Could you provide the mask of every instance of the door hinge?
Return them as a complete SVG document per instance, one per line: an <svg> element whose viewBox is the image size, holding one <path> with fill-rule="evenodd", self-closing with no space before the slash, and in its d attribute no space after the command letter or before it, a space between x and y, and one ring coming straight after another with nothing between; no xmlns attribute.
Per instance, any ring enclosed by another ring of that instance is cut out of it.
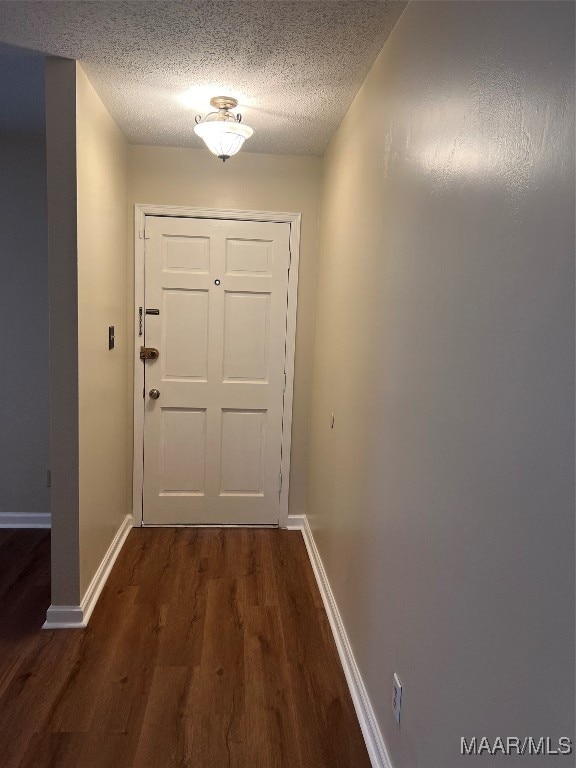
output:
<svg viewBox="0 0 576 768"><path fill-rule="evenodd" d="M143 230L139 230L139 239L145 239L143 240L150 239L150 238L146 231L146 229L141 229Z"/></svg>
<svg viewBox="0 0 576 768"><path fill-rule="evenodd" d="M284 382L283 389L284 393L286 391L287 383L287 374L288 373L284 372Z"/></svg>
<svg viewBox="0 0 576 768"><path fill-rule="evenodd" d="M139 315L138 326L139 330L138 335L140 338L143 334L143 307L139 306Z"/></svg>
<svg viewBox="0 0 576 768"><path fill-rule="evenodd" d="M283 477L281 471L279 474L279 491L281 494L282 488Z"/></svg>

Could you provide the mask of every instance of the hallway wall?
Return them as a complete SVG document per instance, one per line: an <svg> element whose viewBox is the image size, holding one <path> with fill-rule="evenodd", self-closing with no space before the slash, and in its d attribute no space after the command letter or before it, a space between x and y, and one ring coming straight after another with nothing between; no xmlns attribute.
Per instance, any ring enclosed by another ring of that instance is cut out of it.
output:
<svg viewBox="0 0 576 768"><path fill-rule="evenodd" d="M144 203L215 208L301 212L301 245L298 290L298 310L296 342L289 507L289 514L304 514L306 501L310 400L316 284L318 239L318 214L321 174L321 158L313 156L267 155L243 151L224 164L206 150L132 145L129 149L129 180L130 222L134 221L133 204ZM128 299L129 322L133 328L133 286ZM131 260L134 252L131 245Z"/></svg>
<svg viewBox="0 0 576 768"><path fill-rule="evenodd" d="M411 2L403 14L334 137L325 156L318 294L308 512L314 535L395 768L463 768L459 738L508 736L574 736L574 5L561 2ZM393 672L404 684L401 727L395 724L391 704ZM490 765L519 765L526 758L490 757ZM532 758L536 766L564 763L560 758Z"/></svg>
<svg viewBox="0 0 576 768"><path fill-rule="evenodd" d="M78 233L79 461L79 494L80 578L81 596L85 592L123 520L131 511L131 481L126 468L131 442L129 432L132 396L128 397L129 362L132 339L128 332L126 319L128 222L127 217L127 141L107 111L81 66L77 64L77 137ZM108 326L115 327L115 349L108 350Z"/></svg>
<svg viewBox="0 0 576 768"><path fill-rule="evenodd" d="M131 493L127 465L130 452L128 429L131 400L128 396L129 352L131 342L126 329L127 255L126 140L102 104L79 62L49 57L46 61L46 86L50 325L50 387L52 491L52 606L47 615L50 622L66 620L59 609L79 606L118 529L130 511ZM116 348L108 350L108 327L112 324L116 328Z"/></svg>

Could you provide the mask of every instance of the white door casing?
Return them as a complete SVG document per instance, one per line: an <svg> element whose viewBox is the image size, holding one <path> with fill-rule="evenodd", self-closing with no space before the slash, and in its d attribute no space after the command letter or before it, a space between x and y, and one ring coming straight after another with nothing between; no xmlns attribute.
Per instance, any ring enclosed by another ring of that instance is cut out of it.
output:
<svg viewBox="0 0 576 768"><path fill-rule="evenodd" d="M160 216L156 206L137 206L138 227L136 290L136 351L142 343L160 350L159 359L135 362L135 438L134 493L135 523L169 525L286 524L287 508L296 292L295 268L297 261L289 255L298 242L299 215L291 215L282 222L279 214L265 214L278 221L262 221L260 211L249 221L246 212L217 212L221 218L211 218L212 211L200 210L201 215L181 216L182 209L170 209L170 216ZM143 336L138 336L140 309L159 309L159 315L143 314ZM142 299L143 267L142 246L145 242L146 290ZM157 401L148 396L152 388L160 391ZM142 461L142 420L144 424L144 457Z"/></svg>

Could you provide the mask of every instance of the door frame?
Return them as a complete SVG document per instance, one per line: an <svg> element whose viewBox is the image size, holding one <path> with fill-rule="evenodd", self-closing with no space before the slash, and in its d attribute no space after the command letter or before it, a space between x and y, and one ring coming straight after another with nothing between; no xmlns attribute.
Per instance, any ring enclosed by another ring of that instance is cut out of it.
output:
<svg viewBox="0 0 576 768"><path fill-rule="evenodd" d="M134 332L134 377L133 400L134 404L133 453L133 526L143 526L144 426L144 368L139 359L141 342L140 331L140 309L144 307L145 226L146 216L156 216L288 223L290 227L289 247L290 251L287 303L285 355L286 386L284 393L280 472L281 478L279 513L279 526L284 529L287 525L290 471L290 460L297 303L298 273L300 249L300 213L230 209L219 209L148 204L134 204L134 241L135 245L134 274L134 301L133 310Z"/></svg>

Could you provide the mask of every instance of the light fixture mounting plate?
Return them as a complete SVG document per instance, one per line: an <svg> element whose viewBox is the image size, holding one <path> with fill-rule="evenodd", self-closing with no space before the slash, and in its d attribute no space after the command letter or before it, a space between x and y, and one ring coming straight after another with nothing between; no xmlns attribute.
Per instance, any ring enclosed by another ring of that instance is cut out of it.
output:
<svg viewBox="0 0 576 768"><path fill-rule="evenodd" d="M238 101L232 97L224 96L218 96L210 99L210 104L217 109L224 109L228 110L237 107Z"/></svg>

